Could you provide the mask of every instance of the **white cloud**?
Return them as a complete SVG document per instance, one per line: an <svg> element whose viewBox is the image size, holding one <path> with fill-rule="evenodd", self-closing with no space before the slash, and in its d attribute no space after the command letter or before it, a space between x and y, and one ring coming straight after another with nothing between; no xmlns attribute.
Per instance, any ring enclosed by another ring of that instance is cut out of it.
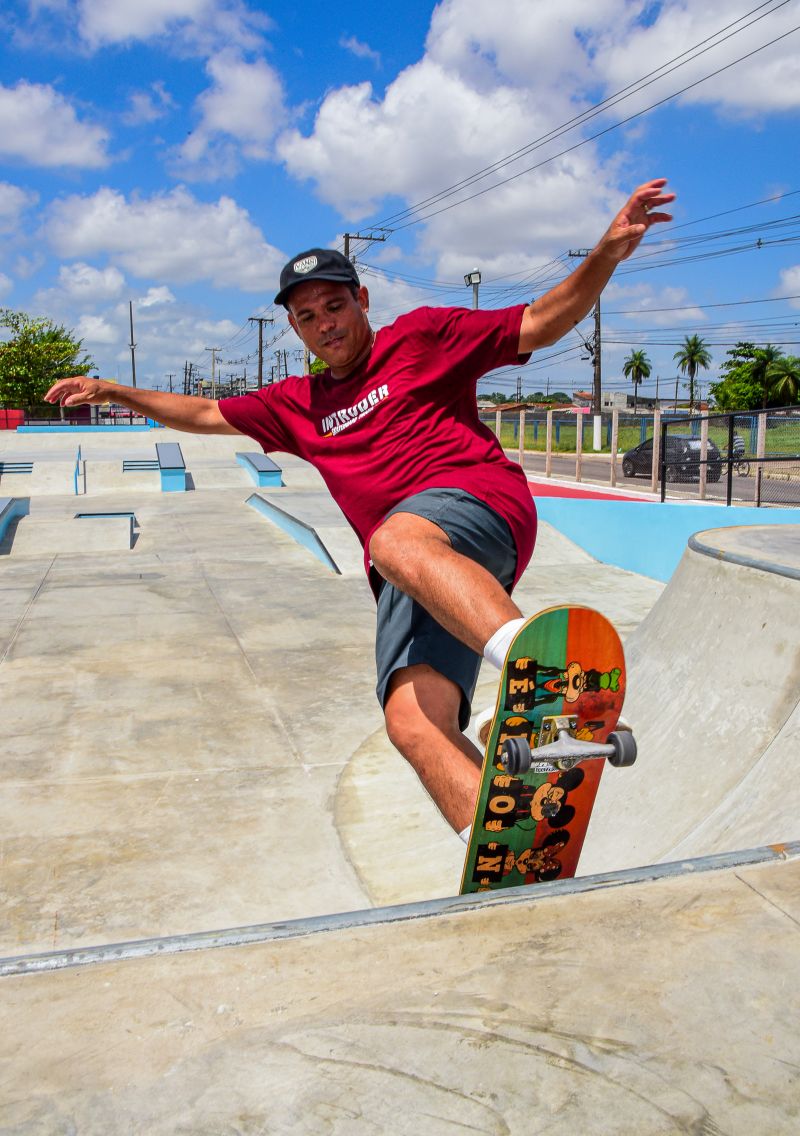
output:
<svg viewBox="0 0 800 1136"><path fill-rule="evenodd" d="M51 86L20 81L13 87L0 87L0 156L23 161L35 166L56 167L101 168L110 162L106 151L108 132L102 127L81 122L69 102Z"/></svg>
<svg viewBox="0 0 800 1136"><path fill-rule="evenodd" d="M383 100L376 100L369 82L331 92L320 107L312 136L304 137L296 130L287 131L278 141L277 149L293 176L315 180L319 196L353 219L369 214L385 193L410 198L421 197L484 166L494 156L513 151L549 122L528 92L502 85L482 93L456 74L427 59L403 72L389 87Z"/></svg>
<svg viewBox="0 0 800 1136"><path fill-rule="evenodd" d="M122 116L122 120L126 125L133 126L150 124L166 116L175 104L162 81L156 81L147 91L138 91L131 94L129 101L129 109Z"/></svg>
<svg viewBox="0 0 800 1136"><path fill-rule="evenodd" d="M125 277L116 267L111 266L99 269L82 262L78 262L70 265L62 265L59 271L58 288L67 298L86 303L113 299L120 295L125 285Z"/></svg>
<svg viewBox="0 0 800 1136"><path fill-rule="evenodd" d="M137 278L151 279L162 283L189 283L205 280L221 287L234 287L244 291L260 292L272 288L286 257L266 242L259 228L251 221L247 212L225 195L213 204L199 201L183 186L148 198L137 196L129 200L119 192L106 187L89 196L74 195L54 201L44 218L43 233L55 252L64 258L105 256Z"/></svg>
<svg viewBox="0 0 800 1136"><path fill-rule="evenodd" d="M625 312L625 319L632 322L643 321L649 326L680 327L688 323L707 322L708 316L702 308L691 303L687 288L668 286L658 289L648 283L628 285L619 282L619 278L610 283L603 292L604 303L610 317L616 312Z"/></svg>
<svg viewBox="0 0 800 1136"><path fill-rule="evenodd" d="M0 299L4 299L12 290L13 286L13 282L10 277L1 272L0 273Z"/></svg>
<svg viewBox="0 0 800 1136"><path fill-rule="evenodd" d="M529 0L499 0L487 5L471 0L442 0L433 11L423 59L399 74L380 96L366 83L332 89L321 102L311 131L286 130L275 146L291 175L312 183L316 194L354 224L370 216L391 226L404 223L374 216L387 195L413 205L531 144L530 153L441 202L445 210L464 197L511 175L521 175L516 181L432 218L417 228L423 250L448 277L458 273L464 257L512 272L573 245L594 243L632 185L620 180L626 136L617 134L617 158L604 158L586 134L620 119L780 33L791 25L792 13L787 8L666 81L581 127L561 128L602 99L731 22L733 15L692 0L665 0L657 6L645 6L638 0L559 0L558 4L531 4ZM708 100L725 112L780 108L800 104L800 64L791 38L683 98ZM628 137L651 121L645 118L628 127ZM658 175L662 170L641 170L641 178Z"/></svg>
<svg viewBox="0 0 800 1136"><path fill-rule="evenodd" d="M660 6L656 18L647 26L638 25L638 10L632 6L624 24L596 30L596 70L612 90L624 87L644 73L686 53L689 48L708 39L716 40L719 29L732 24L730 38L715 47L647 90L646 98L638 100L647 104L741 59L737 64L679 96L683 103L703 103L744 116L800 108L800 61L797 38L790 35L748 59L742 58L757 48L794 30L797 15L791 4L772 11L749 28L739 19L751 6L742 4L736 11L691 0L668 0Z"/></svg>
<svg viewBox="0 0 800 1136"><path fill-rule="evenodd" d="M200 124L178 150L176 169L185 176L213 178L228 175L237 163L239 152L248 159L264 160L270 156L272 140L287 120L281 82L277 74L262 58L247 63L236 50L225 49L207 62L206 70L213 83L197 100L197 108L201 117Z"/></svg>
<svg viewBox="0 0 800 1136"><path fill-rule="evenodd" d="M187 50L204 54L211 51L221 42L243 48L254 48L260 41L260 33L271 25L267 15L251 10L239 0L135 0L78 0L78 31L85 43L94 51L111 44L154 39L169 36L171 46L179 50Z"/></svg>
<svg viewBox="0 0 800 1136"><path fill-rule="evenodd" d="M120 338L119 328L114 326L103 316L86 314L80 317L74 329L76 337L82 340L84 350L93 355L97 353L97 348L118 343Z"/></svg>
<svg viewBox="0 0 800 1136"><path fill-rule="evenodd" d="M340 46L358 58L369 60L378 66L381 64L381 55L367 44L361 41L356 36L340 37L339 44Z"/></svg>
<svg viewBox="0 0 800 1136"><path fill-rule="evenodd" d="M175 297L168 287L162 286L149 288L145 296L139 298L137 302L137 306L144 309L158 307L167 304L175 303Z"/></svg>
<svg viewBox="0 0 800 1136"><path fill-rule="evenodd" d="M779 295L796 297L800 296L800 265L795 265L780 272L780 284ZM791 307L800 309L800 299L795 298L789 301Z"/></svg>
<svg viewBox="0 0 800 1136"><path fill-rule="evenodd" d="M38 195L6 182L0 182L0 234L13 233L20 224L22 215L26 209L36 203Z"/></svg>
<svg viewBox="0 0 800 1136"><path fill-rule="evenodd" d="M567 99L579 92L591 78L592 64L588 44L597 31L624 22L626 12L638 12L641 6L626 0L561 0L557 3L533 4L528 0L496 0L491 4L477 4L472 0L444 0L434 11L426 44L426 54L443 68L478 87L501 80L522 88L537 88L559 101L565 91Z"/></svg>

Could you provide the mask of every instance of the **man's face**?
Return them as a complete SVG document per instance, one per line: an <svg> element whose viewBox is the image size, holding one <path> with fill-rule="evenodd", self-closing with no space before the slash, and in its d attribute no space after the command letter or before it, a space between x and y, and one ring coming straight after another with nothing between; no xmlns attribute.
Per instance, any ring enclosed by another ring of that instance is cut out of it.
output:
<svg viewBox="0 0 800 1136"><path fill-rule="evenodd" d="M372 333L368 320L368 293L365 287L360 288L356 297L345 283L320 280L312 280L295 285L288 298L289 321L308 349L328 365L334 378L344 378L366 359L371 347Z"/></svg>

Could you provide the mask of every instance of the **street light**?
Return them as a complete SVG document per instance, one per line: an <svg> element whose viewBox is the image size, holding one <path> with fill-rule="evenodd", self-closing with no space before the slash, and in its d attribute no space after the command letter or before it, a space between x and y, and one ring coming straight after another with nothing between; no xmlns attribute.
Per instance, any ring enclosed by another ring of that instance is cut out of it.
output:
<svg viewBox="0 0 800 1136"><path fill-rule="evenodd" d="M481 274L479 269L475 268L469 273L464 276L464 282L467 287L472 286L473 290L473 309L477 309L479 305L478 300L479 288L481 281Z"/></svg>

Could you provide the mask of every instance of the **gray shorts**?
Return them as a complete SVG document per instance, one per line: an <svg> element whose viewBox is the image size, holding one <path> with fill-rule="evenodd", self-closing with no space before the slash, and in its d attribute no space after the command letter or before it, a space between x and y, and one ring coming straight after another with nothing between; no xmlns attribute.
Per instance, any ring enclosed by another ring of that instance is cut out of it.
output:
<svg viewBox="0 0 800 1136"><path fill-rule="evenodd" d="M482 658L442 628L422 606L384 580L379 591L376 635L377 697L383 708L391 675L398 669L417 664L427 664L460 687L462 694L459 723L464 730L469 722L472 700ZM509 525L492 508L461 489L442 488L427 490L405 499L387 513L408 512L422 517L438 525L448 537L454 550L481 564L510 592L516 571L517 553ZM469 603L471 598L465 595L464 602Z"/></svg>

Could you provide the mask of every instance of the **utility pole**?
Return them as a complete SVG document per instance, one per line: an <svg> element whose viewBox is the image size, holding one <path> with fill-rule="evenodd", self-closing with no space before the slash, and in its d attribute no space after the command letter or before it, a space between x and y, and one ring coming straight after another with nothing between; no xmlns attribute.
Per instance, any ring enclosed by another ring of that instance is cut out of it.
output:
<svg viewBox="0 0 800 1136"><path fill-rule="evenodd" d="M347 259L352 261L350 253L350 244L351 240L360 240L368 243L385 242L387 238L388 234L381 236L374 235L374 230L372 233L366 234L357 233L353 234L347 233L343 234L344 244L344 254Z"/></svg>
<svg viewBox="0 0 800 1136"><path fill-rule="evenodd" d="M211 372L212 376L211 380L212 388L212 399L216 398L216 355L222 348L210 347L206 347L205 350L212 352L212 370Z"/></svg>
<svg viewBox="0 0 800 1136"><path fill-rule="evenodd" d="M249 317L249 322L258 322L258 389L262 389L263 385L263 324L266 323L274 324L274 317Z"/></svg>
<svg viewBox="0 0 800 1136"><path fill-rule="evenodd" d="M600 298L599 295L594 310L594 333L591 345L584 341L590 352L593 364L592 414L597 415L601 414L602 390L601 351L601 321ZM585 258L593 250L586 248L585 249L569 250L569 255L573 257Z"/></svg>
<svg viewBox="0 0 800 1136"><path fill-rule="evenodd" d="M169 392L173 394L173 385L172 381L175 376L174 373L170 373L166 376L169 382Z"/></svg>
<svg viewBox="0 0 800 1136"><path fill-rule="evenodd" d="M593 357L593 410L595 414L601 414L602 388L601 359L601 320L600 299L598 295L594 312L594 324L595 328L593 344L594 348Z"/></svg>
<svg viewBox="0 0 800 1136"><path fill-rule="evenodd" d="M129 301L130 329L130 346L131 356L132 378L132 385L134 389L137 385L136 379L135 358L135 349L133 315L133 310L132 301Z"/></svg>

